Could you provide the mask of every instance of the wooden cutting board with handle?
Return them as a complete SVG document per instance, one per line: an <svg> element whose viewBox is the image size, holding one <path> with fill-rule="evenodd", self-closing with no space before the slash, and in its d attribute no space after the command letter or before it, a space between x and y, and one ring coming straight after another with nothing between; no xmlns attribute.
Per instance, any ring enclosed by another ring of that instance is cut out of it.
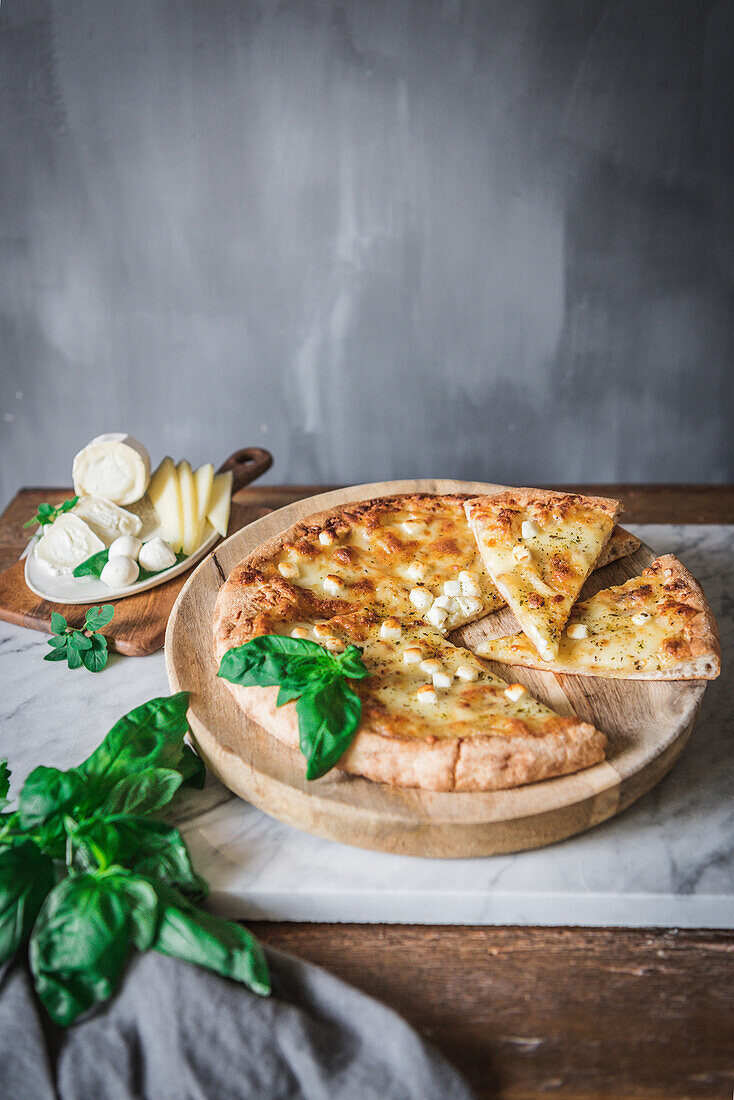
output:
<svg viewBox="0 0 734 1100"><path fill-rule="evenodd" d="M115 601L115 616L105 631L111 649L127 656L146 656L162 648L169 614L190 573L186 572L145 592ZM52 611L62 614L71 626L80 627L84 620L87 606L49 603L31 592L24 581L24 560L18 560L0 574L0 620L52 634L50 622ZM25 535L24 546L29 540L33 531L22 532L23 524L34 515L40 502L61 500L71 495L72 489L23 489L13 498L0 519L0 548L5 541L18 545L19 535ZM256 446L235 451L219 468L219 472L233 471L233 498L270 468L273 460L268 451ZM248 505L246 499L232 500L228 536L268 511Z"/></svg>

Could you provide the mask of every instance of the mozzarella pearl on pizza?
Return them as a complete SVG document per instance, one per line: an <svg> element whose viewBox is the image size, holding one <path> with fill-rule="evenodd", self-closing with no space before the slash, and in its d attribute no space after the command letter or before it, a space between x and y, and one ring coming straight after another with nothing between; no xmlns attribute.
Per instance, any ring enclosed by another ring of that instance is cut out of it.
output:
<svg viewBox="0 0 734 1100"><path fill-rule="evenodd" d="M524 546L517 545L513 549L512 554L515 562L519 564L522 562L530 561L532 557L530 550Z"/></svg>
<svg viewBox="0 0 734 1100"><path fill-rule="evenodd" d="M319 534L319 543L323 546L328 546L333 545L336 541L336 537L332 531L321 531Z"/></svg>
<svg viewBox="0 0 734 1100"><path fill-rule="evenodd" d="M480 596L480 588L475 575L471 571L461 570L458 577L461 587L461 594L466 597L476 597Z"/></svg>
<svg viewBox="0 0 734 1100"><path fill-rule="evenodd" d="M402 635L402 628L399 620L392 618L388 618L380 625L380 635L381 639L389 641L396 641L400 639Z"/></svg>
<svg viewBox="0 0 734 1100"><path fill-rule="evenodd" d="M434 688L442 690L448 689L451 685L453 678L450 673L443 671L433 673L432 680Z"/></svg>
<svg viewBox="0 0 734 1100"><path fill-rule="evenodd" d="M324 644L327 650L334 652L342 651L345 647L343 641L333 636L332 636L325 639Z"/></svg>
<svg viewBox="0 0 734 1100"><path fill-rule="evenodd" d="M297 563L288 561L279 563L278 570L284 579L296 579L300 574L300 569Z"/></svg>
<svg viewBox="0 0 734 1100"><path fill-rule="evenodd" d="M568 626L566 633L568 637L572 639L579 640L588 637L588 629L586 625L581 623L573 623Z"/></svg>
<svg viewBox="0 0 734 1100"><path fill-rule="evenodd" d="M523 540L531 539L541 533L541 528L532 520L523 520L521 527L521 535Z"/></svg>
<svg viewBox="0 0 734 1100"><path fill-rule="evenodd" d="M307 628L301 627L295 627L291 632L291 637L299 639L305 639L309 637L309 632Z"/></svg>
<svg viewBox="0 0 734 1100"><path fill-rule="evenodd" d="M412 664L419 663L422 659L422 650L417 647L408 647L403 652L402 659L405 664Z"/></svg>
<svg viewBox="0 0 734 1100"><path fill-rule="evenodd" d="M332 574L328 574L324 579L323 585L324 589L329 595L336 596L344 590L344 585L340 578Z"/></svg>
<svg viewBox="0 0 734 1100"><path fill-rule="evenodd" d="M314 625L313 630L314 636L320 639L323 639L331 636L331 631L328 622L318 622Z"/></svg>
<svg viewBox="0 0 734 1100"><path fill-rule="evenodd" d="M650 620L652 616L647 612L641 611L631 616L631 621L634 625L639 626L643 625Z"/></svg>
<svg viewBox="0 0 734 1100"><path fill-rule="evenodd" d="M528 694L527 690L522 684L511 684L504 690L504 694L510 701L515 702L519 701L524 695Z"/></svg>
<svg viewBox="0 0 734 1100"><path fill-rule="evenodd" d="M477 680L478 676L477 670L467 665L461 665L457 667L455 674L456 677L467 682L472 682Z"/></svg>
<svg viewBox="0 0 734 1100"><path fill-rule="evenodd" d="M425 685L418 689L416 696L419 703L427 705L436 705L438 701L438 697L436 692L432 686Z"/></svg>
<svg viewBox="0 0 734 1100"><path fill-rule="evenodd" d="M431 675L442 670L442 664L438 659L434 658L431 658L421 661L420 666L421 670L427 674Z"/></svg>
<svg viewBox="0 0 734 1100"><path fill-rule="evenodd" d="M406 572L409 579L416 581L422 580L425 576L427 567L423 562L417 561L413 561L407 568Z"/></svg>
<svg viewBox="0 0 734 1100"><path fill-rule="evenodd" d="M420 611L424 611L431 607L433 601L433 597L430 591L424 587L416 587L410 590L409 596L411 603Z"/></svg>
<svg viewBox="0 0 734 1100"><path fill-rule="evenodd" d="M434 605L426 612L425 618L428 622L439 629L443 629L449 613L442 607Z"/></svg>
<svg viewBox="0 0 734 1100"><path fill-rule="evenodd" d="M462 587L459 580L450 580L445 582L444 581L443 589L444 595L451 598L455 598L462 595Z"/></svg>

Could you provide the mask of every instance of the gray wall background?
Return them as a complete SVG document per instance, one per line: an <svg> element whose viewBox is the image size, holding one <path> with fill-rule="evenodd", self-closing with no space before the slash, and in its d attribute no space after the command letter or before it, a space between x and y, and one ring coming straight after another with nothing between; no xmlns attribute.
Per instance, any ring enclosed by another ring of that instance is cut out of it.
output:
<svg viewBox="0 0 734 1100"><path fill-rule="evenodd" d="M732 360L734 148L734 12L731 3L669 0L296 0L286 3L221 0L5 0L0 11L0 489L4 500L21 484L64 483L74 451L101 430L131 430L154 454L217 461L238 446L260 442L276 454L271 480L345 481L438 474L537 484L574 479L734 480Z"/></svg>

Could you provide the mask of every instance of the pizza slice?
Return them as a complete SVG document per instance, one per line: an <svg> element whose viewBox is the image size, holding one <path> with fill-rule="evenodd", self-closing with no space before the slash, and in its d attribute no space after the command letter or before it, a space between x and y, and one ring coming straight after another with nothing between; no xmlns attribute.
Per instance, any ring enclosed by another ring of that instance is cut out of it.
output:
<svg viewBox="0 0 734 1100"><path fill-rule="evenodd" d="M517 489L490 496L472 498L465 503L465 511L485 564L495 585L510 607L523 630L544 660L551 661L556 657L561 633L584 583L608 544L621 506L616 500L535 489Z"/></svg>
<svg viewBox="0 0 734 1100"><path fill-rule="evenodd" d="M257 623L239 620L233 629L226 629L229 599L225 586L219 596L215 628L217 658L260 633L287 633L319 642L332 651L358 645L371 676L352 685L361 697L362 713L356 736L336 766L343 771L393 785L447 791L491 790L512 787L577 771L603 760L606 738L599 730L577 718L561 716L533 698L522 685L503 682L469 651L452 645L437 630L412 618L382 617L370 611L335 616L324 624L301 619L296 623L280 612L263 614ZM244 710L281 742L297 750L299 745L298 716L293 702L277 708L278 687L246 687L227 683Z"/></svg>
<svg viewBox="0 0 734 1100"><path fill-rule="evenodd" d="M557 657L551 662L543 661L524 634L482 642L476 651L484 657L508 664L572 674L612 678L652 680L713 679L720 674L720 649L715 619L699 585L685 567L671 554L659 558L639 576L620 585L603 590L575 606L561 637Z"/></svg>

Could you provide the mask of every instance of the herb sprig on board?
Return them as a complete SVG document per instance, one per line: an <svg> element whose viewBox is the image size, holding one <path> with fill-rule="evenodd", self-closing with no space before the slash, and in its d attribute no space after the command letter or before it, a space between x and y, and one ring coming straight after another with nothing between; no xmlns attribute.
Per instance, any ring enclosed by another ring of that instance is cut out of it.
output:
<svg viewBox="0 0 734 1100"><path fill-rule="evenodd" d="M278 686L277 707L296 700L301 752L307 760L306 778L311 780L321 777L335 765L351 743L361 718L361 700L347 681L367 678L370 674L361 659L362 649L350 644L342 653L332 653L314 641L265 634L228 651L220 663L219 676L241 686Z"/></svg>
<svg viewBox="0 0 734 1100"><path fill-rule="evenodd" d="M51 618L51 626L54 633L48 643L52 648L51 652L45 655L44 661L58 661L67 660L69 668L74 669L83 666L92 672L100 672L106 665L108 658L108 643L106 637L98 632L111 621L114 615L114 607L110 604L90 608L86 611L84 628L80 629L69 627L65 618L57 612L53 612Z"/></svg>
<svg viewBox="0 0 734 1100"><path fill-rule="evenodd" d="M79 497L75 496L55 506L48 503L41 503L38 507L37 514L23 525L24 529L38 524L42 527L51 524L60 515L69 511L78 503Z"/></svg>
<svg viewBox="0 0 734 1100"><path fill-rule="evenodd" d="M195 903L206 896L207 886L193 868L185 842L177 829L148 815L168 804L182 785L203 786L204 765L186 745L188 692L149 700L118 721L93 754L72 770L37 767L22 786L16 811L0 813L0 965L27 943L30 965L39 998L55 1023L65 1026L115 993L132 950L156 950L200 965L244 983L261 996L270 992L267 964L261 947L245 928L201 911ZM0 763L0 807L7 805L10 774L5 762Z"/></svg>
<svg viewBox="0 0 734 1100"><path fill-rule="evenodd" d="M109 549L104 549L87 558L74 569L73 576L78 578L88 576L100 578L103 569L109 559ZM176 556L175 563L163 570L150 572L140 567L136 583L140 581L145 581L164 572L185 560L187 555L180 551Z"/></svg>

